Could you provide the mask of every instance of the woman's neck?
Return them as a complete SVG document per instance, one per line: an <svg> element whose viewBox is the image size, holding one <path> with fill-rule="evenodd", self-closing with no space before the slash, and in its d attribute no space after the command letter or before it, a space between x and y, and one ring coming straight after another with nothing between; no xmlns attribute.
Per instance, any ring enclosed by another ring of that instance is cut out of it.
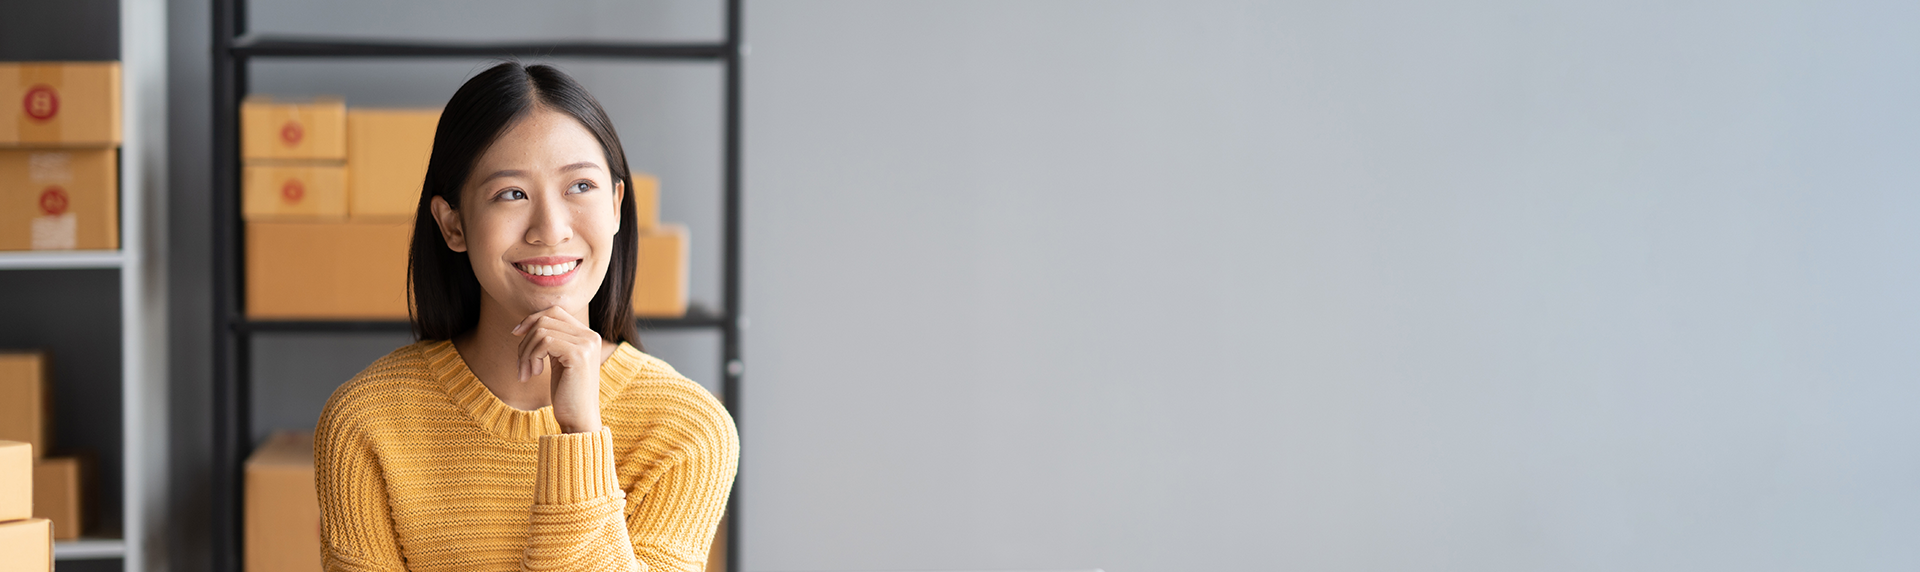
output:
<svg viewBox="0 0 1920 572"><path fill-rule="evenodd" d="M551 367L547 368L523 381L519 380L517 363L522 337L511 332L527 315L516 316L484 295L476 328L453 338L454 346L469 369L490 392L508 406L521 410L535 410L551 404ZM603 341L602 361L611 356L618 344ZM588 308L567 308L570 313L585 320Z"/></svg>

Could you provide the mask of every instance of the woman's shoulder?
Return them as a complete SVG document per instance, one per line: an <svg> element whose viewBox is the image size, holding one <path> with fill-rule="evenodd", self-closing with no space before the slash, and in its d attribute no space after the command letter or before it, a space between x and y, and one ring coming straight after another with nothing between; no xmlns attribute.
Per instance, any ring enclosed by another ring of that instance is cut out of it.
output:
<svg viewBox="0 0 1920 572"><path fill-rule="evenodd" d="M321 424L328 425L351 419L357 419L410 402L409 394L433 390L438 387L428 362L429 351L448 341L422 341L398 348L373 362L334 391L323 410Z"/></svg>
<svg viewBox="0 0 1920 572"><path fill-rule="evenodd" d="M621 383L617 392L606 404L610 419L654 426L672 426L698 439L718 438L727 441L738 440L734 422L722 403L706 388L682 375L665 361L623 343L608 362Z"/></svg>

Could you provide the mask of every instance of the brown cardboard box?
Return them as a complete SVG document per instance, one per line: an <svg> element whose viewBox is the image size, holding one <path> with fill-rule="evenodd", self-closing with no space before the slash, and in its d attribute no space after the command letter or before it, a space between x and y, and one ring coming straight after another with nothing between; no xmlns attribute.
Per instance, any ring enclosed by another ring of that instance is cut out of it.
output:
<svg viewBox="0 0 1920 572"><path fill-rule="evenodd" d="M633 188L629 191L628 196L635 204L637 228L643 231L651 231L659 226L658 212L659 182L657 178L649 174L637 172L633 172L629 173L634 183Z"/></svg>
<svg viewBox="0 0 1920 572"><path fill-rule="evenodd" d="M339 163L289 162L254 162L244 167L243 211L247 220L328 221L343 221L348 215L347 184L348 175L345 165Z"/></svg>
<svg viewBox="0 0 1920 572"><path fill-rule="evenodd" d="M347 118L350 212L356 220L395 220L412 221L416 213L440 112L436 109L354 109L347 110Z"/></svg>
<svg viewBox="0 0 1920 572"><path fill-rule="evenodd" d="M33 490L31 480L33 476L34 456L40 452L26 442L0 440L0 522L30 518L33 514Z"/></svg>
<svg viewBox="0 0 1920 572"><path fill-rule="evenodd" d="M727 544L727 517L723 517L719 524L710 547L709 557L705 568L706 572L727 572L727 560L726 556Z"/></svg>
<svg viewBox="0 0 1920 572"><path fill-rule="evenodd" d="M243 102L241 111L242 131L242 156L244 160L283 159L344 161L346 157L346 111L344 100L334 97L320 97L304 102L277 101L267 96L253 96Z"/></svg>
<svg viewBox="0 0 1920 572"><path fill-rule="evenodd" d="M51 531L48 521L41 519L27 519L0 523L0 572L50 572L53 568Z"/></svg>
<svg viewBox="0 0 1920 572"><path fill-rule="evenodd" d="M35 455L44 454L50 439L49 362L44 352L0 352L0 440L17 441L30 444Z"/></svg>
<svg viewBox="0 0 1920 572"><path fill-rule="evenodd" d="M114 149L0 149L0 250L117 249L118 245L117 155Z"/></svg>
<svg viewBox="0 0 1920 572"><path fill-rule="evenodd" d="M654 230L639 232L637 262L633 292L633 313L638 317L679 317L684 315L687 307L688 275L688 230L684 226L676 224L663 224Z"/></svg>
<svg viewBox="0 0 1920 572"><path fill-rule="evenodd" d="M406 297L408 252L411 223L298 223L258 222L246 224L247 316L254 318L279 319L405 319L409 317Z"/></svg>
<svg viewBox="0 0 1920 572"><path fill-rule="evenodd" d="M0 131L0 146L40 146L113 147L122 141L121 69L119 62L0 62Z"/></svg>
<svg viewBox="0 0 1920 572"><path fill-rule="evenodd" d="M321 571L320 513L315 484L313 447L311 433L275 432L247 461L245 471L245 569L249 572Z"/></svg>
<svg viewBox="0 0 1920 572"><path fill-rule="evenodd" d="M78 538L84 530L83 502L86 467L77 456L42 459L35 464L33 471L33 517L48 519L52 524L54 538L62 540Z"/></svg>

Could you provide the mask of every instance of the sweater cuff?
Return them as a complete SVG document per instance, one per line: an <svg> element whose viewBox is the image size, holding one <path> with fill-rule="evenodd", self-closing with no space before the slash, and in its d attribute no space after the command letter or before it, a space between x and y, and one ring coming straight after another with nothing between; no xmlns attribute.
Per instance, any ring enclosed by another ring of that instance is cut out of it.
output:
<svg viewBox="0 0 1920 572"><path fill-rule="evenodd" d="M572 504L591 500L625 496L621 490L613 452L611 429L603 426L598 432L539 436L538 468L534 504L541 505Z"/></svg>

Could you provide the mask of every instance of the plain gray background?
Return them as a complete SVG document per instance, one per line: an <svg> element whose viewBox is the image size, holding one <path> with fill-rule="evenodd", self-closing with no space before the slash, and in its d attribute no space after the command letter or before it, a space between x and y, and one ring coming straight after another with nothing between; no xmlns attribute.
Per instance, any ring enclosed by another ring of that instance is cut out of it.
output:
<svg viewBox="0 0 1920 572"><path fill-rule="evenodd" d="M1092 567L1117 572L1207 570L1906 570L1920 566L1920 385L1916 183L1920 183L1920 7L1894 2L1160 2L754 1L747 11L746 168L747 360L742 491L744 568L752 571ZM173 2L176 392L177 566L193 570L206 427L191 425L207 401L204 314L205 182L206 6ZM424 38L710 38L720 27L712 2L282 2L255 2L256 30ZM637 163L663 172L666 214L712 233L717 75L689 67L573 63L613 113ZM257 91L320 90L383 103L441 102L477 63L440 61L366 66L319 62L262 66ZM263 371L262 415L308 424L327 388L403 339L269 340L261 350L315 366ZM713 381L707 341L660 349L698 379ZM695 236L696 297L712 285L715 241Z"/></svg>

